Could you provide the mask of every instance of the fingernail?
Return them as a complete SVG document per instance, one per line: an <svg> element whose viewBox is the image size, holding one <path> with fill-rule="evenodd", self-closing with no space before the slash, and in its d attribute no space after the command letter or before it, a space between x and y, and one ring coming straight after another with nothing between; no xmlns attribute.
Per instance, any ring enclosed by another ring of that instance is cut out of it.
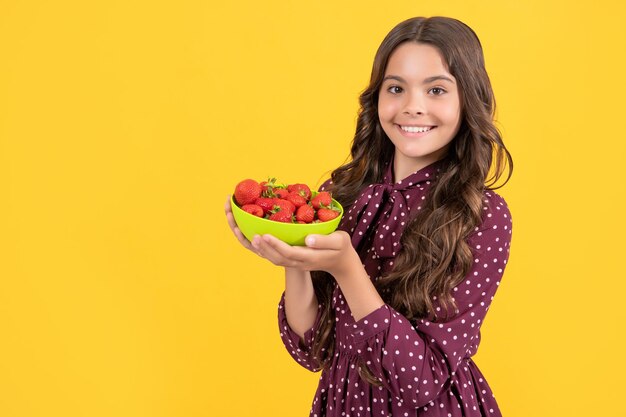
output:
<svg viewBox="0 0 626 417"><path fill-rule="evenodd" d="M312 236L307 236L305 242L307 245L308 246L313 246L315 243L315 238Z"/></svg>

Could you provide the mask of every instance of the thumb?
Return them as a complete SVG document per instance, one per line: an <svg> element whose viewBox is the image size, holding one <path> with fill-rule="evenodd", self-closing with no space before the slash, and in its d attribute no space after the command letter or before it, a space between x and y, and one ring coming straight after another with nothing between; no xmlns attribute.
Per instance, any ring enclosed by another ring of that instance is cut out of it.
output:
<svg viewBox="0 0 626 417"><path fill-rule="evenodd" d="M343 248L344 244L346 244L346 237L349 242L349 234L340 232L336 232L328 235L312 234L307 236L305 240L307 247L320 249L324 249L339 250Z"/></svg>
<svg viewBox="0 0 626 417"><path fill-rule="evenodd" d="M305 243L307 247L313 248L318 247L319 243L318 242L319 237L323 235L311 234L305 238Z"/></svg>

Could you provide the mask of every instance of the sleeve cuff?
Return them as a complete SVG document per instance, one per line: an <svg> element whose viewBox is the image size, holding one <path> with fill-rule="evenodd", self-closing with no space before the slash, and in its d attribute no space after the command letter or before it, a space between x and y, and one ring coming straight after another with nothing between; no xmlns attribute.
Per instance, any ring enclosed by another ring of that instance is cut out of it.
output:
<svg viewBox="0 0 626 417"><path fill-rule="evenodd" d="M302 351L307 352L312 348L315 332L317 331L321 317L321 307L318 305L318 311L312 327L305 332L302 339L299 336L289 325L284 308L285 302L285 296L283 292L279 304L279 314L282 327L288 338L294 347L296 347Z"/></svg>
<svg viewBox="0 0 626 417"><path fill-rule="evenodd" d="M389 306L385 304L353 324L351 333L356 343L362 342L379 333L386 331L390 325L391 313Z"/></svg>

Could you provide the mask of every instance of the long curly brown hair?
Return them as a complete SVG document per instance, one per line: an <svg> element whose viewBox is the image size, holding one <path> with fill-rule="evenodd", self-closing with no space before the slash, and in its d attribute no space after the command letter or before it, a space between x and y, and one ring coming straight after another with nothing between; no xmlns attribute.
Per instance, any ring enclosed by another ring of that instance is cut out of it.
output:
<svg viewBox="0 0 626 417"><path fill-rule="evenodd" d="M360 108L349 162L332 172L330 189L335 197L347 210L366 186L382 181L386 164L394 153L394 146L381 127L377 109L378 97L389 57L398 46L405 42L416 42L436 47L442 55L450 72L457 80L461 106L461 125L445 157L445 167L433 185L421 210L408 224L401 239L402 249L394 263L394 269L374 284L386 303L412 321L422 318L436 320L447 316L454 307L452 288L459 283L470 269L474 259L466 239L482 221L482 198L484 190L498 188L508 181L512 173L513 161L494 122L495 99L485 66L481 43L473 30L459 20L439 16L427 18L417 17L401 22L385 37L375 56L369 85L360 96ZM320 328L313 342L313 353L319 362L320 368L328 367L334 353L334 329L335 321L332 300L334 281L326 272L314 271L312 275L317 298L322 307ZM366 367L360 367L361 376L373 384L377 382ZM440 318L435 313L434 296L443 308ZM506 170L508 174L500 185L496 186Z"/></svg>

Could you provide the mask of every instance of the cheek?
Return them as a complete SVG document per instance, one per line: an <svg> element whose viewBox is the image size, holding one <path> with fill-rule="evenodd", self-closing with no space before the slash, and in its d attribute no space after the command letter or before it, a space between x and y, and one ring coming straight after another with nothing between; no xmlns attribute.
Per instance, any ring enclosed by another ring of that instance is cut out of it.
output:
<svg viewBox="0 0 626 417"><path fill-rule="evenodd" d="M382 99L384 100L379 100L378 105L378 113L380 121L383 122L389 121L389 119L395 115L397 111L397 104L393 101L386 100Z"/></svg>
<svg viewBox="0 0 626 417"><path fill-rule="evenodd" d="M449 124L456 125L460 119L460 109L458 105L449 105L441 106L439 113L442 120Z"/></svg>
<svg viewBox="0 0 626 417"><path fill-rule="evenodd" d="M378 121L382 129L389 138L392 134L391 130L393 129L392 122L395 116L395 113L390 105L383 100L378 102L377 114Z"/></svg>
<svg viewBox="0 0 626 417"><path fill-rule="evenodd" d="M379 119L381 119L381 122L384 117L385 111L385 104L384 100L379 99L377 103L377 111Z"/></svg>

